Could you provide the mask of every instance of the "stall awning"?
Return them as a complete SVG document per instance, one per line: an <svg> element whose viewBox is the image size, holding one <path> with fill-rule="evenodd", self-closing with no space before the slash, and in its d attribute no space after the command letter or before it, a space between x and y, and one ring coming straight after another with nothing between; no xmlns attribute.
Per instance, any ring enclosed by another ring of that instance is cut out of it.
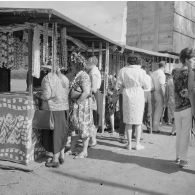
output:
<svg viewBox="0 0 195 195"><path fill-rule="evenodd" d="M103 44L103 48L104 47L106 46L106 42L108 42L112 45L116 45L120 47L124 47L124 46L90 29L73 20L66 16L52 9L44 9L24 8L0 8L0 25L2 26L6 26L14 24L23 24L27 22L28 23L39 23L39 24L48 22L49 23L56 22L60 25L67 27L67 34L82 41L90 47L91 47L91 43L94 42L94 46L98 49L99 45L100 40Z"/></svg>
<svg viewBox="0 0 195 195"><path fill-rule="evenodd" d="M169 58L178 59L178 56L173 55L169 54L156 52L130 46L124 45L123 45L104 36L94 31L75 21L53 9L21 8L0 8L0 25L3 26L7 26L15 24L36 23L42 24L43 23L49 23L56 22L59 24L57 25L65 26L67 30L67 35L69 35L81 41L85 44L90 48L92 46L92 42L94 42L94 48L99 48L99 42L100 42L104 43L102 45L104 49L106 46L106 42L109 42L110 46L115 45L121 49L122 51L126 51L127 53L132 51L152 56L155 56Z"/></svg>

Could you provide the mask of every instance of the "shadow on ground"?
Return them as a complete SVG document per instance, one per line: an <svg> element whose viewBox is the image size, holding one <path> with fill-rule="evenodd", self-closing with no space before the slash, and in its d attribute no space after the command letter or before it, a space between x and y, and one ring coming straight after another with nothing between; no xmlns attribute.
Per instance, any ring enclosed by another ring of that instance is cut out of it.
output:
<svg viewBox="0 0 195 195"><path fill-rule="evenodd" d="M177 172L181 170L175 163L169 160L159 159L147 157L138 156L134 156L116 153L109 150L101 149L90 148L88 158L100 160L110 161L120 163L124 163L135 164L141 167L142 167L169 174Z"/></svg>
<svg viewBox="0 0 195 195"><path fill-rule="evenodd" d="M100 179L99 179L92 177L86 177L78 175L67 173L65 173L60 170L51 170L52 173L55 173L69 178L74 179L80 180L86 182L97 184L101 186L109 186L113 188L119 188L127 190L134 191L140 193L142 193L152 195L166 195L166 194L144 189L132 186L130 186L118 183L107 181Z"/></svg>

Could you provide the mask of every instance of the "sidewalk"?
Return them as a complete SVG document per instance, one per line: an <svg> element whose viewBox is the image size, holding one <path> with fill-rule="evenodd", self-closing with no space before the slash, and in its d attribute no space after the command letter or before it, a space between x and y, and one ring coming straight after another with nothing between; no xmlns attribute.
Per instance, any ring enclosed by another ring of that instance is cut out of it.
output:
<svg viewBox="0 0 195 195"><path fill-rule="evenodd" d="M20 171L12 171L0 170L0 195L7 195L16 194L20 195L24 194L35 195L51 195L55 194L58 195L62 194L69 195L137 195L145 194L150 195L195 195L195 148L189 148L190 167L181 170L173 161L175 158L175 136L169 136L167 132L171 132L169 127L162 127L163 134L144 134L142 143L146 148L141 151L129 151L124 149L124 145L118 142L118 133L111 137L110 135L106 133L102 136L98 135L98 145L94 148L89 148L89 157L85 159L75 159L71 156L67 156L64 165L57 169L51 168L46 168L43 164L32 173L27 173Z"/></svg>

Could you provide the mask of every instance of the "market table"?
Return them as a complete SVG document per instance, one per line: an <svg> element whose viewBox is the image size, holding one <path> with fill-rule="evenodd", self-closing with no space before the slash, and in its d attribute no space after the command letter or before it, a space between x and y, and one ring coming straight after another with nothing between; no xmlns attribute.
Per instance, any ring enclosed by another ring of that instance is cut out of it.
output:
<svg viewBox="0 0 195 195"><path fill-rule="evenodd" d="M41 143L41 132L37 129L32 129L32 122L34 114L36 107L32 96L29 96L28 93L22 92L24 93L18 93L11 92L13 93L0 93L0 160L7 160L15 162L24 164L28 164L39 158L39 157L45 153L45 151Z"/></svg>

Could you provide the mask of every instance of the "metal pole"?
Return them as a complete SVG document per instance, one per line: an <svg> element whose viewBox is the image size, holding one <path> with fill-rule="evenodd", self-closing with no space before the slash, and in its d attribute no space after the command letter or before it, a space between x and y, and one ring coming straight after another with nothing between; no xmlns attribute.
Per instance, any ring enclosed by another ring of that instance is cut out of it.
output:
<svg viewBox="0 0 195 195"><path fill-rule="evenodd" d="M33 35L33 29L29 29L28 32L28 63L29 77L28 76L29 82L28 80L29 86L29 95L32 96L33 96L33 84L32 69L32 54L33 50L32 52Z"/></svg>
<svg viewBox="0 0 195 195"><path fill-rule="evenodd" d="M94 56L94 42L92 42L92 56Z"/></svg>
<svg viewBox="0 0 195 195"><path fill-rule="evenodd" d="M103 103L102 110L102 133L104 133L105 116L105 106L106 96L108 83L108 79L109 65L109 44L110 43L106 42L106 55L105 68L104 83L104 90L103 97L103 101L102 105Z"/></svg>

